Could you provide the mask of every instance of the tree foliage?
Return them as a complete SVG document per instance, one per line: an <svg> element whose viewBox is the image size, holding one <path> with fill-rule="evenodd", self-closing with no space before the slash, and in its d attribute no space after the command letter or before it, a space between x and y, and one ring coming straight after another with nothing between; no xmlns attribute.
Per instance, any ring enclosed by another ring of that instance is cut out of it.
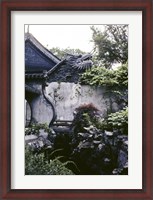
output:
<svg viewBox="0 0 153 200"><path fill-rule="evenodd" d="M45 122L45 124L38 123L34 123L32 124L27 128L25 130L25 135L29 135L34 134L35 135L39 135L40 128L41 129L42 129L46 132L50 134L52 133L52 131L48 126Z"/></svg>
<svg viewBox="0 0 153 200"><path fill-rule="evenodd" d="M82 75L80 78L80 82L83 84L86 84L94 86L107 86L108 88L120 90L118 89L127 89L128 87L128 65L126 64L124 65L123 65L116 70L110 70L100 66L98 67L94 67L90 69L92 70L88 70L84 73Z"/></svg>
<svg viewBox="0 0 153 200"><path fill-rule="evenodd" d="M126 108L124 109L114 113L109 114L107 120L106 118L107 128L108 126L110 131L111 129L111 131L115 129L119 130L121 133L127 135L128 133L128 108Z"/></svg>
<svg viewBox="0 0 153 200"><path fill-rule="evenodd" d="M82 54L86 53L84 52L79 49L65 48L67 49L60 49L59 47L55 47L49 50L55 55L62 60L63 59L64 59L67 53L70 54Z"/></svg>
<svg viewBox="0 0 153 200"><path fill-rule="evenodd" d="M97 59L104 67L108 68L112 68L113 65L119 63L124 64L127 62L128 58L128 38L127 25L105 25L104 28L105 28L103 32L93 26L91 28L93 32L93 36L92 36L95 47L95 48L97 51L96 57Z"/></svg>

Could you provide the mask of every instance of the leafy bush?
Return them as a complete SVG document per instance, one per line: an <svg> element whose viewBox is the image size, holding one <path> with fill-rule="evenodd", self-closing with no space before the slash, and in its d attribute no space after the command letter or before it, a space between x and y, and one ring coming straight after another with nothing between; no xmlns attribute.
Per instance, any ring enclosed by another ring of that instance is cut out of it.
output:
<svg viewBox="0 0 153 200"><path fill-rule="evenodd" d="M80 79L81 83L84 84L88 84L94 86L110 86L108 87L115 85L117 85L118 84L116 80L115 79L115 75L113 70L109 70L103 67L95 67L91 68L91 70L88 70L84 73L82 75Z"/></svg>
<svg viewBox="0 0 153 200"><path fill-rule="evenodd" d="M71 162L69 161L68 161L64 163L60 162L59 157L56 158L52 160L48 161L45 158L44 154L42 153L38 154L34 154L29 148L26 148L25 151L25 174L28 175L73 175L73 172L70 170L66 168L66 165Z"/></svg>
<svg viewBox="0 0 153 200"><path fill-rule="evenodd" d="M92 70L88 70L84 73L82 75L80 79L80 82L83 84L87 84L95 86L107 86L108 88L119 89L127 89L128 83L128 65L126 64L121 66L116 70L109 70L103 67L94 67L90 69Z"/></svg>
<svg viewBox="0 0 153 200"><path fill-rule="evenodd" d="M119 89L120 87L124 89L126 89L124 88L128 89L128 65L126 62L126 64L121 66L116 70L115 71L115 78L119 85Z"/></svg>
<svg viewBox="0 0 153 200"><path fill-rule="evenodd" d="M47 124L33 124L27 128L25 128L25 135L30 135L31 134L38 135L39 134L39 130L42 129L44 129L45 132L50 133L52 132L52 129L50 128L49 127Z"/></svg>
<svg viewBox="0 0 153 200"><path fill-rule="evenodd" d="M80 131L84 131L84 127L89 126L94 122L99 115L99 111L92 103L90 104L84 104L75 109L74 116L75 114L74 119L72 125L73 129L73 133Z"/></svg>
<svg viewBox="0 0 153 200"><path fill-rule="evenodd" d="M122 134L128 134L128 108L124 109L120 111L113 113L109 114L107 120L107 128L111 129L112 130L116 129L120 130Z"/></svg>

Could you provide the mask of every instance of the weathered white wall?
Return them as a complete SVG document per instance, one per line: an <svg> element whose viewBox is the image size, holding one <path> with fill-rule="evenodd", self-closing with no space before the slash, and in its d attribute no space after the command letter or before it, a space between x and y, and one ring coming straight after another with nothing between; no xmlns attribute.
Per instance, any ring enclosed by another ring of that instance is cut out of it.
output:
<svg viewBox="0 0 153 200"><path fill-rule="evenodd" d="M101 111L103 117L107 115L107 109L110 109L110 105L112 105L113 109L114 110L118 110L118 107L116 103L110 104L110 100L106 94L106 89L102 87L93 87L85 85L85 86L79 85L81 84L70 83L60 82L62 83L53 82L49 84L49 85L46 89L46 91L50 97L53 102L54 102L57 113L57 119L64 120L72 120L73 118L73 113L75 109L76 108L83 104L87 104L91 103Z"/></svg>
<svg viewBox="0 0 153 200"><path fill-rule="evenodd" d="M51 107L47 101L45 100L43 95L41 95L39 96L33 100L31 104L32 106L32 120L35 122L44 123L49 124L53 117L53 112Z"/></svg>
<svg viewBox="0 0 153 200"><path fill-rule="evenodd" d="M44 96L42 92L42 86L41 84L31 83L30 86L40 91L41 93L40 95L36 96L33 97L29 102L31 109L31 118L32 122L43 123L41 124L45 123L49 125L53 117L53 111L51 106L44 97Z"/></svg>
<svg viewBox="0 0 153 200"><path fill-rule="evenodd" d="M29 103L28 104L27 100L25 100L25 126L28 126L30 122L31 118L31 109Z"/></svg>

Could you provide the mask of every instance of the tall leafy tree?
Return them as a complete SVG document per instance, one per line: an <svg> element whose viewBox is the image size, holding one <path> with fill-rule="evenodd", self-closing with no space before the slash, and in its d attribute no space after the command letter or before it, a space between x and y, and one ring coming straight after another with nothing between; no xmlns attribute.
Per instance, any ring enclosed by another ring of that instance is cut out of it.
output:
<svg viewBox="0 0 153 200"><path fill-rule="evenodd" d="M63 59L64 59L67 53L70 54L85 54L85 52L84 52L79 49L74 49L70 48L62 49L58 47L55 47L49 50L55 55L62 60Z"/></svg>
<svg viewBox="0 0 153 200"><path fill-rule="evenodd" d="M100 63L103 66L107 68L112 68L113 65L119 63L124 64L127 62L128 58L128 26L126 25L105 25L104 27L104 31L101 31L93 26L91 28L93 32L93 36L92 36L96 51L96 58Z"/></svg>

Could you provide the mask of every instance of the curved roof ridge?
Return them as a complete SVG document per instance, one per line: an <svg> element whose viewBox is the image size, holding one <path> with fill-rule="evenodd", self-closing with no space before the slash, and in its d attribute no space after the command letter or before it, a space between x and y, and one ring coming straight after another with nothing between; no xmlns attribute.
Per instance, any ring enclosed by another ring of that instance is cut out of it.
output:
<svg viewBox="0 0 153 200"><path fill-rule="evenodd" d="M29 41L28 40L34 45L44 54L50 59L54 61L54 62L58 64L61 60L56 56L52 53L39 42L31 33L25 33L25 41Z"/></svg>

